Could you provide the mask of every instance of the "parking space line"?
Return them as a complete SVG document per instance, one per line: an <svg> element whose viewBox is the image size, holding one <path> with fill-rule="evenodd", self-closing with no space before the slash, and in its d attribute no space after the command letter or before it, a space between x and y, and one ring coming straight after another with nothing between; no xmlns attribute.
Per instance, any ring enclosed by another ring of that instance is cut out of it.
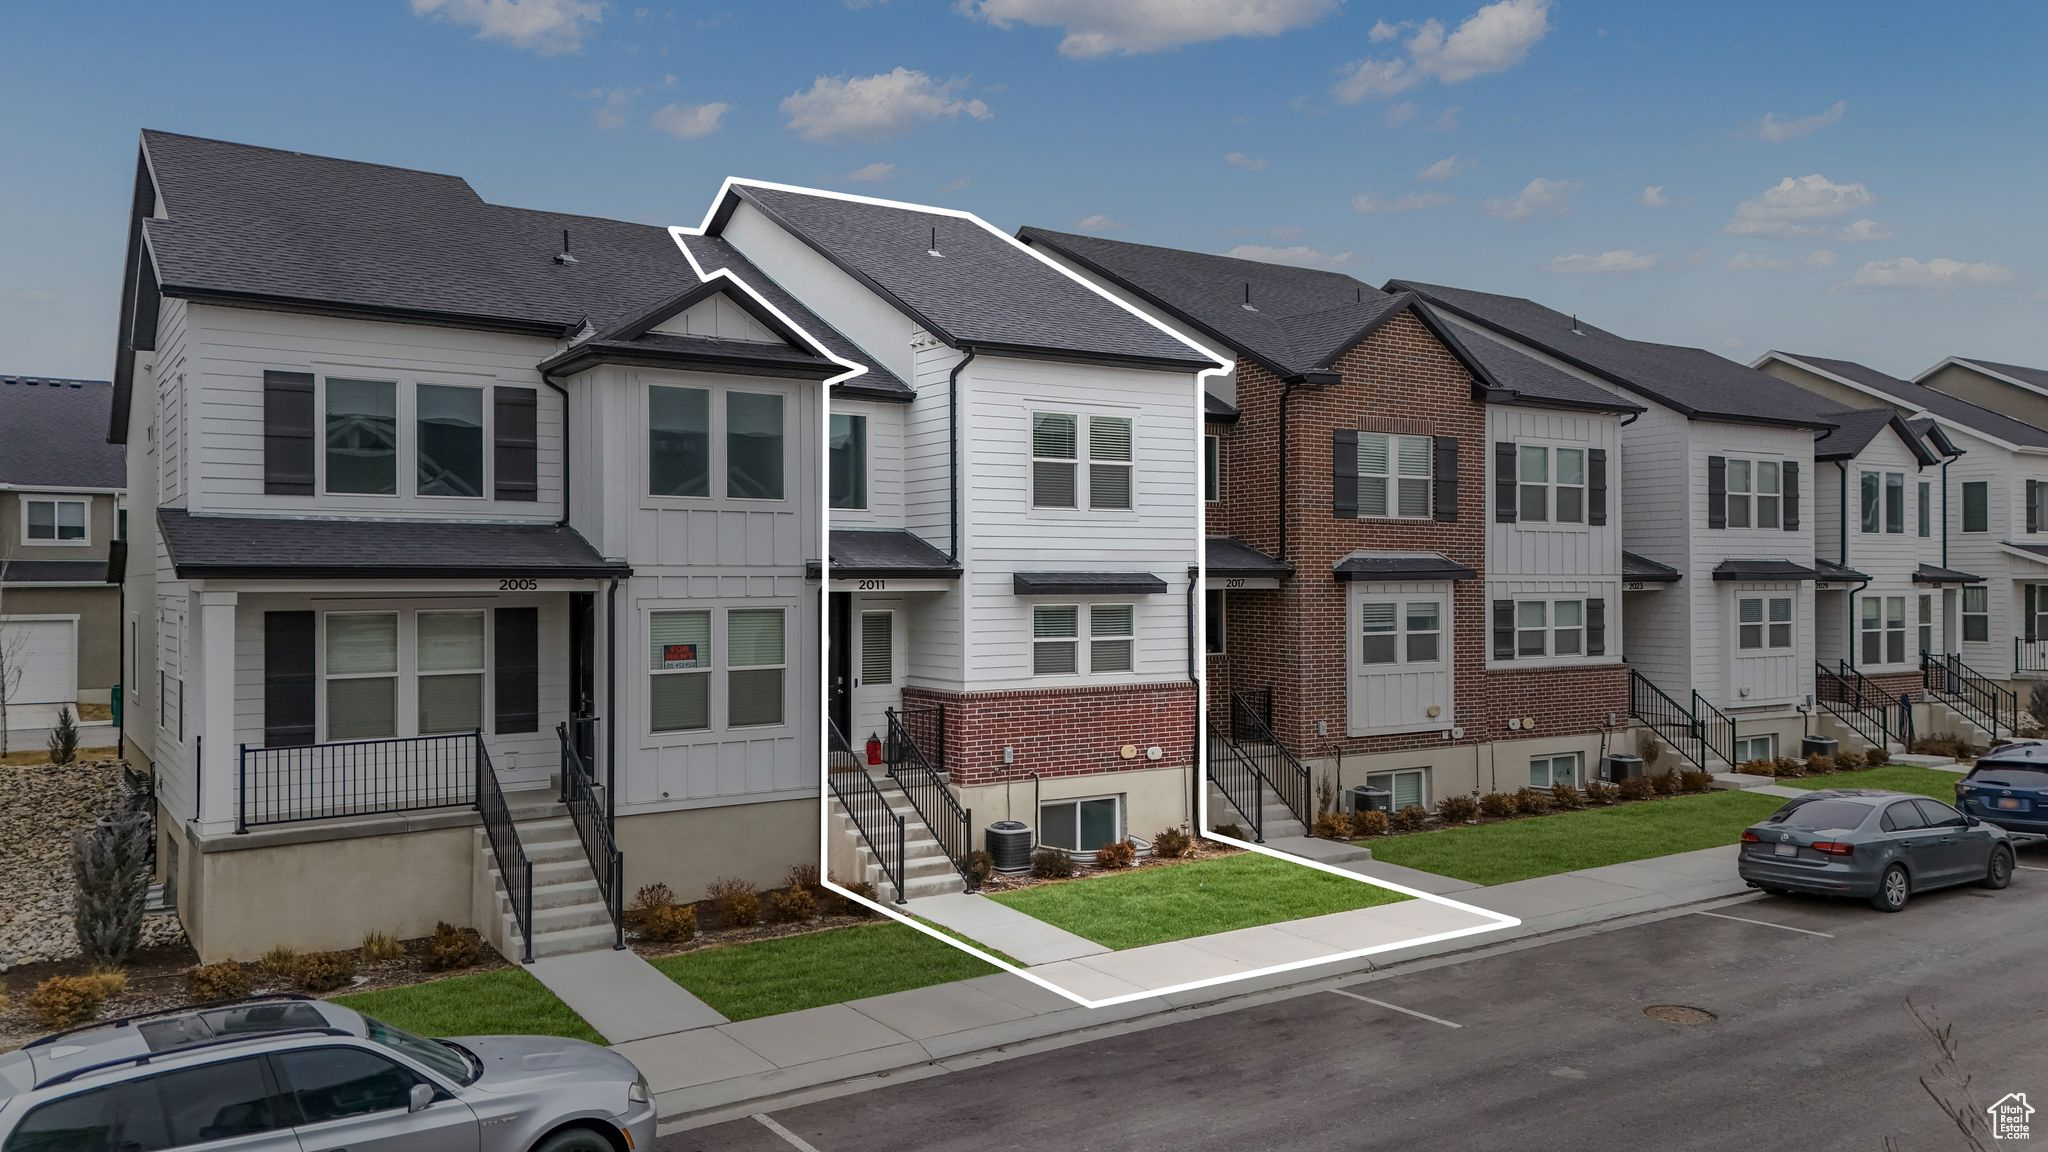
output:
<svg viewBox="0 0 2048 1152"><path fill-rule="evenodd" d="M1764 921L1706 911L1692 913L1699 916L1706 916L1776 929L1830 939L1834 938L1832 934Z"/></svg>
<svg viewBox="0 0 2048 1152"><path fill-rule="evenodd" d="M780 1124L766 1114L756 1113L751 1117L800 1152L819 1152L815 1147Z"/></svg>
<svg viewBox="0 0 2048 1152"><path fill-rule="evenodd" d="M1421 1019L1453 1029L1460 1029L1463 1025L1411 1009L1389 1003L1342 989L1327 989L1333 993Z"/></svg>
<svg viewBox="0 0 2048 1152"><path fill-rule="evenodd" d="M2048 872L2048 867L2024 865L2025 864L2016 864L2015 867L2022 870Z"/></svg>

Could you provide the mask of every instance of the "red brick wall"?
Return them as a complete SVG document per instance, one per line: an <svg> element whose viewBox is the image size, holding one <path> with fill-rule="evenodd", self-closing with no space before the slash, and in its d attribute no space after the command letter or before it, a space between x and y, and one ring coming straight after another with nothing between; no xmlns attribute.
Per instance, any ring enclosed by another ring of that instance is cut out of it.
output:
<svg viewBox="0 0 2048 1152"><path fill-rule="evenodd" d="M1195 685L1182 683L985 692L957 694L907 686L903 693L905 706L942 705L945 709L945 767L955 786L978 786L1025 778L1030 773L1048 777L1187 766L1193 763L1196 698ZM1157 762L1144 758L1144 749L1158 744L1164 755ZM1124 744L1136 745L1140 754L1127 761L1118 754ZM1005 766L1001 754L1006 745L1014 750L1014 762Z"/></svg>

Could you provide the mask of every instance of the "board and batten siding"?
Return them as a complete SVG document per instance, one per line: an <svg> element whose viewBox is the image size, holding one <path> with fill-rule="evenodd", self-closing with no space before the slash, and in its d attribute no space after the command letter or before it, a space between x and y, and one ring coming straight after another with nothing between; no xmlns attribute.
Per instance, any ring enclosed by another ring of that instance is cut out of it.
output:
<svg viewBox="0 0 2048 1152"><path fill-rule="evenodd" d="M1452 585L1447 582L1394 583L1358 582L1346 587L1347 735L1358 736L1447 729L1456 724L1454 658L1459 644L1475 642L1455 635ZM1404 662L1380 671L1366 671L1361 650L1363 604L1370 602L1393 603L1405 629L1397 644L1406 646L1405 617L1409 603L1435 603L1441 628L1436 661L1414 667Z"/></svg>
<svg viewBox="0 0 2048 1152"><path fill-rule="evenodd" d="M1813 692L1815 627L1811 583L1753 583L1724 581L1714 585L1713 594L1721 606L1718 612L1702 614L1696 633L1700 650L1711 644L1726 657L1714 676L1698 681L1699 692L1723 711L1736 713L1740 710L1796 705ZM1738 598L1763 598L1790 597L1793 601L1793 647L1789 652L1776 650L1747 655L1737 650ZM1709 685L1721 685L1718 691L1709 691Z"/></svg>

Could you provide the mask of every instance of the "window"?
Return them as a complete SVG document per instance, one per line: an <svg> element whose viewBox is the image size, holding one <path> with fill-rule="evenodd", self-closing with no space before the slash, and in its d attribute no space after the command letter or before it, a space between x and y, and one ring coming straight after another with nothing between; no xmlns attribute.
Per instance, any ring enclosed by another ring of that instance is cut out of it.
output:
<svg viewBox="0 0 2048 1152"><path fill-rule="evenodd" d="M649 386L649 480L651 496L709 497L710 395L707 390L661 386Z"/></svg>
<svg viewBox="0 0 2048 1152"><path fill-rule="evenodd" d="M2048 584L2035 584L2026 587L2023 593L2024 612L2032 613L2032 621L2023 618L2021 636L2031 641L2048 640Z"/></svg>
<svg viewBox="0 0 2048 1152"><path fill-rule="evenodd" d="M482 610L418 612L416 616L418 731L421 735L471 732L482 728L485 655L485 614Z"/></svg>
<svg viewBox="0 0 2048 1152"><path fill-rule="evenodd" d="M1130 510L1133 506L1132 421L1123 417L1090 416L1088 420L1089 442L1089 505L1091 509Z"/></svg>
<svg viewBox="0 0 2048 1152"><path fill-rule="evenodd" d="M1208 502L1216 502L1220 500L1220 438L1216 435L1204 435L1204 499Z"/></svg>
<svg viewBox="0 0 2048 1152"><path fill-rule="evenodd" d="M1405 605L1406 630L1405 634L1406 664L1435 663L1439 658L1441 633L1440 605L1434 602L1412 602Z"/></svg>
<svg viewBox="0 0 2048 1152"><path fill-rule="evenodd" d="M1978 585L1963 587L1961 608L1963 640L1967 642L1987 642L1989 637L1988 587Z"/></svg>
<svg viewBox="0 0 2048 1152"><path fill-rule="evenodd" d="M1963 517L1962 532L1989 532L1988 481L1969 481L1962 484L1962 501Z"/></svg>
<svg viewBox="0 0 2048 1152"><path fill-rule="evenodd" d="M1734 744L1735 763L1740 764L1756 761L1766 761L1776 759L1775 735L1770 734L1736 738Z"/></svg>
<svg viewBox="0 0 2048 1152"><path fill-rule="evenodd" d="M244 1058L184 1069L148 1079L140 1086L145 1099L153 1088L168 1142L158 1147L183 1147L274 1131L289 1126L288 1109L272 1095L259 1058Z"/></svg>
<svg viewBox="0 0 2048 1152"><path fill-rule="evenodd" d="M1918 596L1917 614L1919 652L1923 654L1931 654L1935 652L1934 635L1934 618L1933 595L1923 593Z"/></svg>
<svg viewBox="0 0 2048 1152"><path fill-rule="evenodd" d="M1515 658L1539 658L1549 656L1576 656L1585 653L1585 601L1577 599L1552 601L1518 601L1515 605Z"/></svg>
<svg viewBox="0 0 2048 1152"><path fill-rule="evenodd" d="M1516 609L1516 657L1540 657L1547 654L1548 627L1548 603L1544 601L1517 602Z"/></svg>
<svg viewBox="0 0 2048 1152"><path fill-rule="evenodd" d="M1586 458L1583 448L1550 448L1525 444L1518 447L1518 519L1525 522L1584 523L1586 518Z"/></svg>
<svg viewBox="0 0 2048 1152"><path fill-rule="evenodd" d="M326 492L337 494L395 495L397 491L397 413L395 382L328 378L325 383Z"/></svg>
<svg viewBox="0 0 2048 1152"><path fill-rule="evenodd" d="M1885 486L1884 507L1885 533L1890 534L1903 534L1905 530L1905 480L1902 473L1892 472L1885 474L1884 481Z"/></svg>
<svg viewBox="0 0 2048 1152"><path fill-rule="evenodd" d="M32 544L88 544L88 502L82 499L24 499L24 542Z"/></svg>
<svg viewBox="0 0 2048 1152"><path fill-rule="evenodd" d="M1038 605L1033 608L1034 675L1064 675L1078 673L1079 609L1072 605Z"/></svg>
<svg viewBox="0 0 2048 1152"><path fill-rule="evenodd" d="M711 612L702 610L686 611L657 611L650 613L650 729L657 733L709 729L709 687L712 652L710 644Z"/></svg>
<svg viewBox="0 0 2048 1152"><path fill-rule="evenodd" d="M396 735L396 699L398 640L398 614L386 613L329 613L326 617L325 682L327 739L334 740L389 738Z"/></svg>
<svg viewBox="0 0 2048 1152"><path fill-rule="evenodd" d="M1548 450L1544 447L1523 445L1519 447L1518 479L1519 483L1518 518L1524 522L1548 520L1549 464Z"/></svg>
<svg viewBox="0 0 2048 1152"><path fill-rule="evenodd" d="M126 503L126 495L117 498L116 517L116 539L122 541L128 540L128 509Z"/></svg>
<svg viewBox="0 0 2048 1152"><path fill-rule="evenodd" d="M1906 639L1905 596L1863 596L1860 601L1861 663L1865 665L1902 664L1906 661L1905 643Z"/></svg>
<svg viewBox="0 0 2048 1152"><path fill-rule="evenodd" d="M1931 482L1919 481L1916 492L1917 534L1920 538L1931 538Z"/></svg>
<svg viewBox="0 0 2048 1152"><path fill-rule="evenodd" d="M834 413L830 418L828 457L830 507L837 509L866 509L868 505L866 485L866 416Z"/></svg>
<svg viewBox="0 0 2048 1152"><path fill-rule="evenodd" d="M1577 786L1582 783L1581 774L1582 754L1575 752L1544 757L1533 757L1530 762L1530 786L1540 788L1554 787L1558 785Z"/></svg>
<svg viewBox="0 0 2048 1152"><path fill-rule="evenodd" d="M1738 651L1788 650L1793 647L1793 603L1790 597L1744 597L1737 600Z"/></svg>
<svg viewBox="0 0 2048 1152"><path fill-rule="evenodd" d="M1071 851L1090 852L1121 839L1120 798L1112 796L1041 804L1040 809L1039 842L1041 846Z"/></svg>
<svg viewBox="0 0 2048 1152"><path fill-rule="evenodd" d="M1226 593L1221 590L1206 590L1205 595L1205 648L1209 654L1221 654L1227 652L1226 621Z"/></svg>
<svg viewBox="0 0 2048 1152"><path fill-rule="evenodd" d="M484 472L484 391L480 388L420 384L416 389L416 417L417 493L422 496L483 497L485 489Z"/></svg>
<svg viewBox="0 0 2048 1152"><path fill-rule="evenodd" d="M1078 508L1077 493L1078 446L1077 417L1067 414L1033 412L1033 508Z"/></svg>
<svg viewBox="0 0 2048 1152"><path fill-rule="evenodd" d="M732 609L727 611L728 705L728 726L738 727L782 724L784 717L785 645L785 613L781 608L767 609Z"/></svg>
<svg viewBox="0 0 2048 1152"><path fill-rule="evenodd" d="M868 687L881 687L891 685L894 679L894 611L863 611L860 615L860 685Z"/></svg>
<svg viewBox="0 0 2048 1152"><path fill-rule="evenodd" d="M1434 443L1431 437L1360 433L1358 437L1358 508L1361 517L1429 518L1432 514L1431 499Z"/></svg>
<svg viewBox="0 0 2048 1152"><path fill-rule="evenodd" d="M1754 461L1732 458L1726 461L1726 523L1729 528L1758 528L1775 529L1779 527L1782 495L1781 465L1774 461Z"/></svg>
<svg viewBox="0 0 2048 1152"><path fill-rule="evenodd" d="M1860 474L1860 531L1867 534L1879 533L1881 516L1880 499L1880 474L1866 471Z"/></svg>
<svg viewBox="0 0 2048 1152"><path fill-rule="evenodd" d="M284 1085L296 1099L305 1124L318 1124L352 1117L408 1109L411 1086L423 1082L414 1072L381 1055L355 1048L325 1047L279 1051L270 1056Z"/></svg>
<svg viewBox="0 0 2048 1152"><path fill-rule="evenodd" d="M1116 605L1094 605L1090 607L1090 673L1127 672L1133 669L1134 611L1132 604Z"/></svg>
<svg viewBox="0 0 2048 1152"><path fill-rule="evenodd" d="M1396 810L1413 806L1428 807L1426 770L1418 769L1368 774L1366 781L1367 787L1390 793L1392 806Z"/></svg>
<svg viewBox="0 0 2048 1152"><path fill-rule="evenodd" d="M79 1092L36 1107L26 1115L5 1142L5 1152L113 1152L117 1149L165 1147L160 1117L152 1106L155 1102L136 1081Z"/></svg>
<svg viewBox="0 0 2048 1152"><path fill-rule="evenodd" d="M1913 830L1925 827L1927 822L1919 809L1911 800L1891 804L1885 811L1880 821L1881 830L1893 832Z"/></svg>
<svg viewBox="0 0 2048 1152"><path fill-rule="evenodd" d="M784 496L784 457L783 396L776 394L731 392L726 395L727 497L735 499L783 500Z"/></svg>
<svg viewBox="0 0 2048 1152"><path fill-rule="evenodd" d="M1431 664L1442 658L1443 604L1434 600L1400 601L1387 600L1362 602L1360 649L1362 663L1366 665Z"/></svg>

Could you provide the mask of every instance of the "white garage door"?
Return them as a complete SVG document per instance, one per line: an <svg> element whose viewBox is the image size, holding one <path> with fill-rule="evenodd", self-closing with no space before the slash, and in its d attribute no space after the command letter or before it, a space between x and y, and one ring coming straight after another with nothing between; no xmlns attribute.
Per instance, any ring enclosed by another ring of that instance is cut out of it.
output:
<svg viewBox="0 0 2048 1152"><path fill-rule="evenodd" d="M76 626L73 620L33 620L0 618L0 664L11 681L19 673L7 698L10 704L47 703L74 703L77 697Z"/></svg>

